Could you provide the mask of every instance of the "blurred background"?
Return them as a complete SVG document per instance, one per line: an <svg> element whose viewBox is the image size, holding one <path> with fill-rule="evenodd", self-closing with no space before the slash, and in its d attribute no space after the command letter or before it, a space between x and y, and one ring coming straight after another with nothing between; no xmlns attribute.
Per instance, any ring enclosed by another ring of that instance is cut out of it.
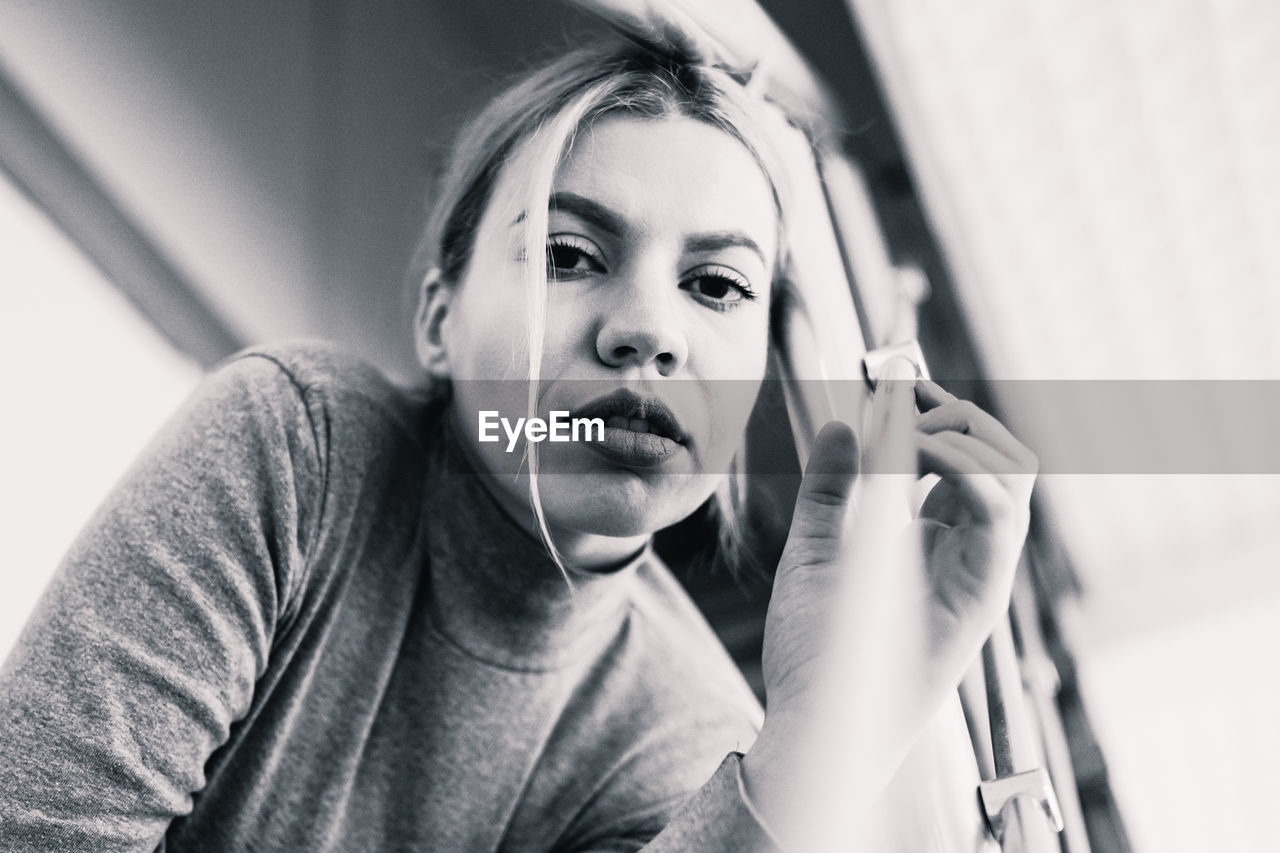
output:
<svg viewBox="0 0 1280 853"><path fill-rule="evenodd" d="M336 339L401 380L413 378L411 258L440 162L460 121L528 63L602 31L596 18L555 1L176 3L153 0L0 0L0 371L5 403L0 435L0 514L4 527L0 600L0 655L8 649L67 545L135 455L213 363L247 344L298 336ZM945 1L937 0L689 0L707 26L745 27L778 49L779 75L820 93L837 111L830 130L856 166L903 299L919 303L920 335L937 376L988 381L997 409L1006 383L1139 380L1155 396L1166 382L1200 381L1214 441L1246 449L1260 426L1213 406L1215 383L1248 381L1263 396L1280 384L1280 28L1280 6L1260 0ZM1058 656L1062 712L1095 850L1272 850L1280 755L1280 470L1246 465L1227 471L1054 471L1041 478L1036 587ZM762 595L719 575L687 580L751 678ZM1088 414L1033 424L1007 405L1013 428L1033 447L1068 435L1107 441L1107 423ZM1162 422L1136 424L1159 441Z"/></svg>

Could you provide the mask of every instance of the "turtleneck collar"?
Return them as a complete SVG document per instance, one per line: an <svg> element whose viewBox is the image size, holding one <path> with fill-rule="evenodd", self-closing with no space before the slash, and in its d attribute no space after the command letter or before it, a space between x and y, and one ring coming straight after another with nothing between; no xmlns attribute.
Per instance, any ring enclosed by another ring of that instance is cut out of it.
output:
<svg viewBox="0 0 1280 853"><path fill-rule="evenodd" d="M522 670L557 669L589 649L609 641L624 616L638 566L650 557L650 545L621 567L603 573L569 569L569 584L539 539L532 536L500 507L449 427L450 416L446 410L439 417L426 496L426 519L433 618L441 633L469 654L501 667Z"/></svg>

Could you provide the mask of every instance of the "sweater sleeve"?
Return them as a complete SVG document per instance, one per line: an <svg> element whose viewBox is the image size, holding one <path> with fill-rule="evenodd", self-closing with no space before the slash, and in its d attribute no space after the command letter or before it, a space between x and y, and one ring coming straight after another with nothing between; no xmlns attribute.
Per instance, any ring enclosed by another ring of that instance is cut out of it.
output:
<svg viewBox="0 0 1280 853"><path fill-rule="evenodd" d="M741 753L731 753L725 759L710 780L687 800L669 823L643 850L647 853L674 853L693 850L714 853L775 853L782 850L747 796L741 770Z"/></svg>
<svg viewBox="0 0 1280 853"><path fill-rule="evenodd" d="M616 816L584 842L572 846L573 853L620 853L624 851L640 851L654 853L781 853L782 849L747 796L741 772L741 753L733 752L726 757L711 778L696 791L672 807L661 804L631 814Z"/></svg>
<svg viewBox="0 0 1280 853"><path fill-rule="evenodd" d="M266 667L273 635L302 576L309 531L314 528L323 493L318 434L302 393L288 373L267 356L239 356L205 382L120 483L70 549L0 672L0 850L155 850L172 819L192 809L192 795L203 787L205 763L249 709L256 681Z"/></svg>

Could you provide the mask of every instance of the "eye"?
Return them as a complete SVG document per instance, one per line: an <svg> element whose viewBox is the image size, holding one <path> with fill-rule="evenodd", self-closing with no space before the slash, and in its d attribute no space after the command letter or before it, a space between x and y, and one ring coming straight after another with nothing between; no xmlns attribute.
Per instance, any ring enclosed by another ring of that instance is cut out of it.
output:
<svg viewBox="0 0 1280 853"><path fill-rule="evenodd" d="M549 280L570 280L605 271L602 255L592 242L576 235L553 235L547 241L547 275Z"/></svg>
<svg viewBox="0 0 1280 853"><path fill-rule="evenodd" d="M696 299L714 310L723 311L733 310L746 301L753 301L758 297L743 277L729 268L716 266L698 268L685 278L680 287L691 293Z"/></svg>

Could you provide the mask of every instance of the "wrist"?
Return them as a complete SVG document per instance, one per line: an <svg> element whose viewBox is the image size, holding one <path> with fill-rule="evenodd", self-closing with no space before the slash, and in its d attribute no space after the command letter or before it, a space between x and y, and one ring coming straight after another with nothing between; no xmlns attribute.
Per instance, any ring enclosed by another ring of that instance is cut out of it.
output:
<svg viewBox="0 0 1280 853"><path fill-rule="evenodd" d="M862 809L879 795L893 773L881 752L884 744L855 737L847 723L839 723L832 714L812 714L767 712L765 723L753 747L741 760L742 781L745 795L762 825L778 839L784 850L801 850L811 853L855 849L859 826L866 817Z"/></svg>
<svg viewBox="0 0 1280 853"><path fill-rule="evenodd" d="M821 776L805 757L807 752L803 721L797 715L775 711L767 714L764 725L754 744L741 760L743 791L759 822L779 840L784 849L812 850L802 830L806 823L819 816L810 814L809 806L816 802L815 795L821 792L809 790L813 781Z"/></svg>

